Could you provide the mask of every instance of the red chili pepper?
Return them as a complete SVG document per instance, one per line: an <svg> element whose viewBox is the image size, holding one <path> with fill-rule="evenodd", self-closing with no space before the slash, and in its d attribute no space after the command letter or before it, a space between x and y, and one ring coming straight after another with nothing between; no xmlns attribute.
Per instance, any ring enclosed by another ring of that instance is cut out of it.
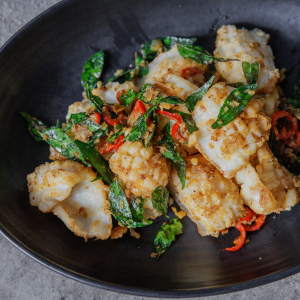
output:
<svg viewBox="0 0 300 300"><path fill-rule="evenodd" d="M137 118L139 114L144 115L146 112L147 111L145 106L143 102L139 100L138 100L135 105L132 113L135 119L136 118ZM151 121L150 116L147 120L147 126L150 126L151 125Z"/></svg>
<svg viewBox="0 0 300 300"><path fill-rule="evenodd" d="M101 155L103 155L112 151L113 150L119 151L117 150L123 145L125 141L124 140L124 135L120 135L114 142L113 144L109 144L105 139L98 148L98 152L99 151Z"/></svg>
<svg viewBox="0 0 300 300"><path fill-rule="evenodd" d="M122 104L123 104L122 99L121 101L120 97L123 93L125 90L125 89L118 91L116 95L116 97L119 103Z"/></svg>
<svg viewBox="0 0 300 300"><path fill-rule="evenodd" d="M300 133L299 131L295 134L297 135L290 138L285 141L288 146L294 148L296 148L300 143Z"/></svg>
<svg viewBox="0 0 300 300"><path fill-rule="evenodd" d="M188 78L198 74L202 74L203 73L196 68L186 68L182 70L182 76L184 79L188 79Z"/></svg>
<svg viewBox="0 0 300 300"><path fill-rule="evenodd" d="M246 225L244 226L246 231L255 231L259 229L263 225L265 221L266 215L258 215L258 217L254 220L255 224L251 225Z"/></svg>
<svg viewBox="0 0 300 300"><path fill-rule="evenodd" d="M252 221L254 216L256 217L256 213L251 210L250 208L246 207L244 207L247 213L247 215L243 218L239 219L238 222L243 223L243 224L248 223Z"/></svg>
<svg viewBox="0 0 300 300"><path fill-rule="evenodd" d="M164 115L168 116L171 119L178 122L180 125L183 122L181 116L179 114L173 113L168 112L163 110L156 111L158 112L156 113Z"/></svg>
<svg viewBox="0 0 300 300"><path fill-rule="evenodd" d="M89 116L89 117L94 123L99 124L100 124L101 118L100 114L97 112L94 113Z"/></svg>
<svg viewBox="0 0 300 300"><path fill-rule="evenodd" d="M177 123L175 123L172 128L171 133L172 137L178 140L185 139L183 140L188 140L183 136L182 136L179 130L180 130L180 125Z"/></svg>
<svg viewBox="0 0 300 300"><path fill-rule="evenodd" d="M279 139L287 139L291 137L297 133L298 131L298 124L297 119L292 116L291 114L286 111L278 111L277 113L276 111L272 117L272 123L271 121L272 126L272 130L275 134L275 136ZM287 131L285 126L282 128L280 134L279 132L277 133L275 132L275 128L277 120L284 117L288 118L291 122L293 127L292 128L291 130Z"/></svg>
<svg viewBox="0 0 300 300"><path fill-rule="evenodd" d="M110 105L106 106L105 107L103 110L103 117L107 124L108 123L110 125L116 125L122 122L124 118L124 116L123 112L118 112L118 117L116 119L112 119L111 114L112 110L113 112L113 107Z"/></svg>
<svg viewBox="0 0 300 300"><path fill-rule="evenodd" d="M241 224L242 223L237 222L235 226L235 228L239 230L240 232L240 236L236 239L235 239L233 243L237 246L234 246L230 248L221 249L221 250L232 251L236 251L242 248L245 242L246 236L246 234L245 225Z"/></svg>

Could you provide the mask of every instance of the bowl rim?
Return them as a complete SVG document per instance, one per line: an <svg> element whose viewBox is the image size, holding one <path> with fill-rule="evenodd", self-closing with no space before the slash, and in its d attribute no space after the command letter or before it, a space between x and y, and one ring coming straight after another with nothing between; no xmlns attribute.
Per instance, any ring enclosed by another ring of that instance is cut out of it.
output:
<svg viewBox="0 0 300 300"><path fill-rule="evenodd" d="M159 290L152 290L144 288L138 288L128 287L110 282L106 282L102 280L97 280L71 270L56 263L37 253L28 247L14 236L11 232L10 234L0 223L0 233L19 250L40 264L59 274L88 285L114 292L127 294L131 295L162 298L162 297L171 298L198 297L226 294L240 291L257 287L283 279L296 274L300 272L300 264L265 276L239 283L221 286L217 286L209 288L202 288L186 290L175 290L171 291ZM43 11L23 26L0 47L0 59L7 48L11 47L16 40L28 29L32 27L50 13L54 13L58 10L68 5L72 2L76 2L73 0L62 0Z"/></svg>

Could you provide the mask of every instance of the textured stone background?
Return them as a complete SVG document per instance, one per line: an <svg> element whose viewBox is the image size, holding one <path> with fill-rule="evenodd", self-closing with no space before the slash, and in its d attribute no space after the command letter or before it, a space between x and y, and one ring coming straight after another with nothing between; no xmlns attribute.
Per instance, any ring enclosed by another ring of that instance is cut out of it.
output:
<svg viewBox="0 0 300 300"><path fill-rule="evenodd" d="M73 299L121 299L130 300L143 298L110 292L85 285L67 278L52 271L44 267L21 252L8 242L5 238L0 235L0 299L16 299L29 300L52 299L68 300ZM60 1L56 0L0 0L0 47L20 28L40 13ZM228 300L232 299L241 300L257 299L264 300L291 299L300 299L300 274L298 274L277 282L260 287L248 290L225 295L201 298L201 299L218 300Z"/></svg>

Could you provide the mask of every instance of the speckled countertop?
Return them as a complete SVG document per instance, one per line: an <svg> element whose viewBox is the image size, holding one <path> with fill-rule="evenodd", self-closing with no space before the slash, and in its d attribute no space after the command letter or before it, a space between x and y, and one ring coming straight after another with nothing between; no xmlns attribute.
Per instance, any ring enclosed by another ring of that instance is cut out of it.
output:
<svg viewBox="0 0 300 300"><path fill-rule="evenodd" d="M0 299L14 299L29 300L52 299L68 300L73 299L124 299L128 300L137 299L142 299L142 297L138 297L115 293L89 286L67 278L54 272L41 265L18 250L8 241L0 235ZM56 0L0 0L0 47L20 28L40 13L60 1ZM230 294L210 297L205 297L200 299L219 300L223 300L236 299L241 300L258 299L262 300L291 299L300 299L300 273L283 280L272 283L264 286Z"/></svg>

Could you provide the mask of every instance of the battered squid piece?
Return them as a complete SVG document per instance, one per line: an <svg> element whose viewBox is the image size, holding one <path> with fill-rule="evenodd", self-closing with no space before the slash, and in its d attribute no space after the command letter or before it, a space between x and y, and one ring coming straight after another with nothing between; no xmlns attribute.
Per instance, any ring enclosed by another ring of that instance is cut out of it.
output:
<svg viewBox="0 0 300 300"><path fill-rule="evenodd" d="M243 199L245 204L249 206L252 210L259 214L269 214L273 212L278 212L285 210L291 210L291 207L299 202L299 188L296 187L293 180L294 176L282 166L278 162L266 143L257 151L258 161L253 163L257 171L250 164L246 167L237 173L235 178L237 183L241 185L241 189L240 194Z"/></svg>
<svg viewBox="0 0 300 300"><path fill-rule="evenodd" d="M200 154L190 156L185 159L187 165L186 174L186 187L182 190L179 178L175 169L172 169L168 186L169 190L180 207L187 212L188 217L197 225L199 234L203 236L211 235L217 237L220 231L227 228L235 225L236 221L245 215L245 211L243 206L243 202L239 195L239 190L237 185L230 179L224 178L220 172L208 161Z"/></svg>
<svg viewBox="0 0 300 300"><path fill-rule="evenodd" d="M243 82L246 86L247 83L242 68L242 61L251 62L260 62L260 72L258 78L258 84L257 93L270 93L274 88L280 76L278 69L275 69L274 58L271 48L267 44L269 37L270 36L259 29L254 29L251 31L244 29L238 29L233 25L224 25L217 31L216 48L213 54L217 57L237 59L240 61L233 61L217 63L215 64L217 71L219 71L222 77L229 83Z"/></svg>
<svg viewBox="0 0 300 300"><path fill-rule="evenodd" d="M257 98L263 101L263 105L262 110L267 116L272 117L272 116L275 112L275 111L278 106L280 102L280 96L278 91L278 87L276 87L271 93L265 94L258 94L253 97L256 98Z"/></svg>
<svg viewBox="0 0 300 300"><path fill-rule="evenodd" d="M262 102L257 99L252 99L248 104L242 114L230 123L220 129L212 129L211 126L217 118L220 110L226 98L233 89L232 87L226 86L223 81L212 86L202 99L197 104L193 113L193 117L197 127L199 130L193 133L189 140L189 145L198 149L203 155L203 156L214 164L226 178L232 178L240 170L248 164L251 155L257 151L269 137L269 132L271 127L270 120L261 110L262 106Z"/></svg>
<svg viewBox="0 0 300 300"><path fill-rule="evenodd" d="M87 99L84 99L80 102L76 102L70 105L68 109L68 112L66 117L66 121L68 121L71 115L71 114L75 114L83 112L85 112L88 114L89 114L95 111L95 109L91 102Z"/></svg>
<svg viewBox="0 0 300 300"><path fill-rule="evenodd" d="M135 142L127 142L122 145L117 152L113 154L109 161L111 170L124 182L129 190L136 196L141 196L147 198L151 198L151 194L157 186L167 186L170 170L170 166L166 159L159 153L155 153L153 147L151 147L147 150L140 141Z"/></svg>
<svg viewBox="0 0 300 300"><path fill-rule="evenodd" d="M199 77L205 75L209 67L204 65L199 64L192 60L188 59L184 59L179 53L175 45L172 49L157 56L149 65L149 73L145 77L140 80L139 85L142 85L148 83L157 85L162 95L173 96L177 96L185 100L188 96L194 92L200 87L193 83L202 78ZM203 74L198 74L198 78L192 78L184 79L182 76L182 70L188 68L195 68Z"/></svg>
<svg viewBox="0 0 300 300"><path fill-rule="evenodd" d="M57 161L37 167L35 171L27 176L31 204L38 207L42 212L52 212L60 218L71 231L87 240L89 238L107 239L111 235L112 222L109 209L110 205L108 199L108 187L100 180L91 182L96 176L95 172L74 161L64 160L66 161Z"/></svg>

